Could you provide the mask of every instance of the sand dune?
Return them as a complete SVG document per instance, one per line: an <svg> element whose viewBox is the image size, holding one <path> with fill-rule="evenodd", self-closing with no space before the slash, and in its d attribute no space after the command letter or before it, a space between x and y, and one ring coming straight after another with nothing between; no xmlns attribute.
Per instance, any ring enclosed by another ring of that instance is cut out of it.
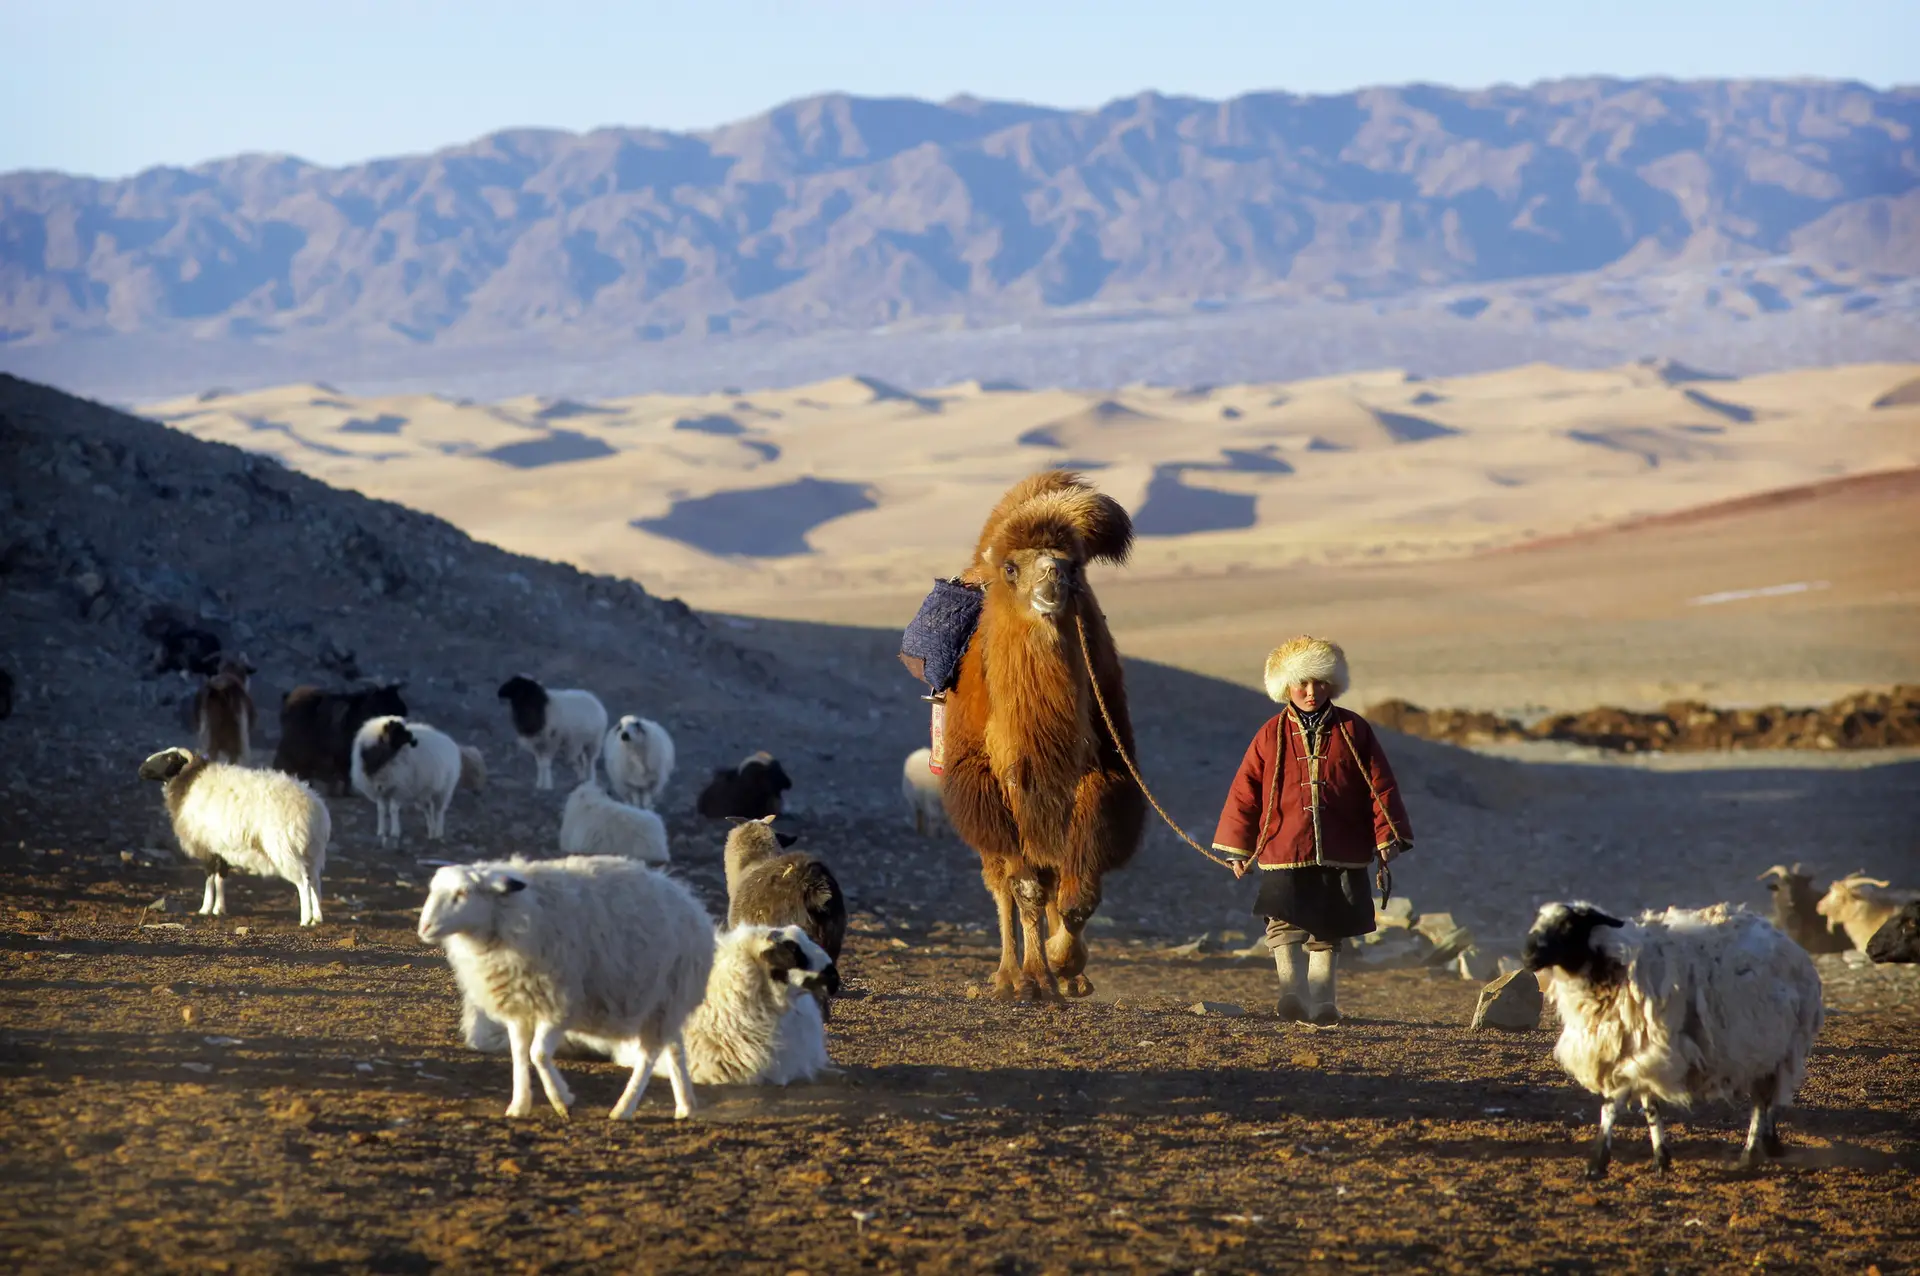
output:
<svg viewBox="0 0 1920 1276"><path fill-rule="evenodd" d="M769 392L636 396L594 403L526 397L485 404L428 395L365 397L311 384L153 403L145 411L186 432L266 453L332 482L429 510L501 546L628 575L703 607L766 614L897 621L930 579L961 567L982 513L1012 479L1048 464L1080 466L1136 513L1142 540L1114 595L1180 576L1248 583L1348 565L1440 563L1816 481L1920 465L1920 365L1855 365L1728 380L1663 361L1593 371L1530 364L1484 375L1427 380L1390 369L1289 383L1178 388L1138 384L1098 393L962 384L916 391L855 375ZM1729 556L1721 568L1703 563L1685 587L1698 594L1772 585L1741 570L1747 533L1696 550ZM1181 645L1204 665L1220 631ZM1548 574L1612 570L1586 561ZM1792 557L1796 537L1779 533L1779 553ZM1641 563L1623 549L1609 561Z"/></svg>

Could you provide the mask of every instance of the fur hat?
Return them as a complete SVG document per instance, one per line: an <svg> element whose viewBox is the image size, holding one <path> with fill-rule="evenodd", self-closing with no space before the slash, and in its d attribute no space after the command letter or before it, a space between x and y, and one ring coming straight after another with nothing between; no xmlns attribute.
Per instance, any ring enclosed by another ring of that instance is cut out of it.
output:
<svg viewBox="0 0 1920 1276"><path fill-rule="evenodd" d="M1324 681L1331 685L1333 698L1344 695L1349 686L1349 673L1344 651L1332 641L1302 635L1286 642L1270 652L1265 665L1265 687L1272 701L1284 703L1291 687L1310 680Z"/></svg>

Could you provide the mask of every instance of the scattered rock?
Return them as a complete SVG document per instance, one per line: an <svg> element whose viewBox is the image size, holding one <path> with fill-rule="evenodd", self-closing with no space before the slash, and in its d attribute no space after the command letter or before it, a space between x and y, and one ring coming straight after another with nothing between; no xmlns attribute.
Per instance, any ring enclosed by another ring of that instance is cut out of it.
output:
<svg viewBox="0 0 1920 1276"><path fill-rule="evenodd" d="M192 1006L183 1006L180 1011L182 1022L187 1025L192 1025L196 1020L198 1016L195 1010Z"/></svg>
<svg viewBox="0 0 1920 1276"><path fill-rule="evenodd" d="M1202 1000L1194 1003L1188 1007L1190 1013L1198 1016L1241 1017L1247 1012L1238 1004L1207 1001Z"/></svg>
<svg viewBox="0 0 1920 1276"><path fill-rule="evenodd" d="M148 911L158 912L164 914L183 914L187 912L188 908L185 902L170 896L157 899L146 906Z"/></svg>
<svg viewBox="0 0 1920 1276"><path fill-rule="evenodd" d="M1544 1002L1538 982L1528 971L1515 971L1497 978L1483 988L1469 1027L1474 1030L1490 1027L1510 1031L1529 1031L1539 1028Z"/></svg>
<svg viewBox="0 0 1920 1276"><path fill-rule="evenodd" d="M1498 957L1474 945L1470 945L1459 953L1455 960L1456 968L1464 980L1483 983L1498 976L1501 972Z"/></svg>
<svg viewBox="0 0 1920 1276"><path fill-rule="evenodd" d="M1203 955L1209 937L1208 933L1202 935L1193 940L1164 950L1164 955L1176 957L1189 957Z"/></svg>
<svg viewBox="0 0 1920 1276"><path fill-rule="evenodd" d="M1385 907L1375 906L1375 921L1377 927L1388 929L1394 928L1405 929L1412 927L1415 913L1411 900L1403 896L1392 898Z"/></svg>

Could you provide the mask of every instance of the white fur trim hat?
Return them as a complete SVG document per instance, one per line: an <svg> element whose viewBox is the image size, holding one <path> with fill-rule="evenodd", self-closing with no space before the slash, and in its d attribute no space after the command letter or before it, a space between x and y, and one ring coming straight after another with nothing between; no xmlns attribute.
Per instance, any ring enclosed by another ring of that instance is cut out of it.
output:
<svg viewBox="0 0 1920 1276"><path fill-rule="evenodd" d="M1292 639L1271 651L1265 665L1265 687L1272 701L1285 703L1291 687L1310 680L1323 681L1331 685L1333 698L1344 695L1349 686L1349 672L1344 650L1331 641L1304 635Z"/></svg>

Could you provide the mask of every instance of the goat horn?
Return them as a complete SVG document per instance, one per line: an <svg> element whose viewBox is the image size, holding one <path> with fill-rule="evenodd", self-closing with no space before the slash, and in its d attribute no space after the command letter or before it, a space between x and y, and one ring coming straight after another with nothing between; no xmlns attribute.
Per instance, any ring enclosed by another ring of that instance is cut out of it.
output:
<svg viewBox="0 0 1920 1276"><path fill-rule="evenodd" d="M1781 865L1775 865L1766 870L1754 880L1759 881L1764 881L1771 877L1778 877L1783 879L1790 875L1788 869Z"/></svg>

